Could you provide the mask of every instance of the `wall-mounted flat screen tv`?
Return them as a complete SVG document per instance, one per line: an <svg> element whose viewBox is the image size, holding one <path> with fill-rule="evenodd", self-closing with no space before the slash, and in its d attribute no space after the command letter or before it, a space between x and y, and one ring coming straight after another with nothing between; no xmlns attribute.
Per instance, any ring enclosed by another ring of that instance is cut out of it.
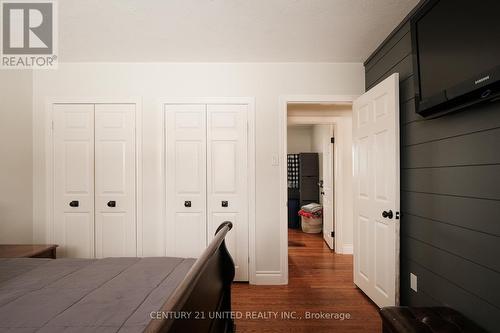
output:
<svg viewBox="0 0 500 333"><path fill-rule="evenodd" d="M480 102L499 98L500 94L500 0L429 0L411 19L414 56L415 81L417 112L424 116L440 114L459 109Z"/></svg>

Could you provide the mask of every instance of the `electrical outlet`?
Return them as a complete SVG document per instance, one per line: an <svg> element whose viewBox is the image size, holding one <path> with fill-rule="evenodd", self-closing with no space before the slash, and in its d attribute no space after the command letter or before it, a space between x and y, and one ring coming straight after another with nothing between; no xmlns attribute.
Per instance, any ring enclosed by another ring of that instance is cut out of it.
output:
<svg viewBox="0 0 500 333"><path fill-rule="evenodd" d="M417 276L412 273L410 273L410 285L411 289L415 291L416 292L418 291L417 284Z"/></svg>

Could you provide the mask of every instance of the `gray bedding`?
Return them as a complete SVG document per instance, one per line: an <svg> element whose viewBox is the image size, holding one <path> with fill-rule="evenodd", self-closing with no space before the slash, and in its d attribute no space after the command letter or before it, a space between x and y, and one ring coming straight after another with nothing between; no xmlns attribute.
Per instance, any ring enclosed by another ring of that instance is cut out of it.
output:
<svg viewBox="0 0 500 333"><path fill-rule="evenodd" d="M150 320L150 312L159 310L194 263L194 259L187 259L162 257L160 258L119 258L91 259L0 259L0 332L138 332L142 332Z"/></svg>

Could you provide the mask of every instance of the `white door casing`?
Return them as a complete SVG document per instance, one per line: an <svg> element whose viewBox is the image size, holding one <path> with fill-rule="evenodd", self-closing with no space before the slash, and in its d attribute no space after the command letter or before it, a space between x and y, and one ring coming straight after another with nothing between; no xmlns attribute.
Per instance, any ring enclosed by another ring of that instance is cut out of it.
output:
<svg viewBox="0 0 500 333"><path fill-rule="evenodd" d="M60 256L67 257L90 258L94 257L94 104L54 104L52 108L53 114L53 142L54 200L53 216L54 230L54 242L59 245L58 251Z"/></svg>
<svg viewBox="0 0 500 333"><path fill-rule="evenodd" d="M399 220L400 200L399 109L399 75L395 73L354 101L353 108L353 174L354 212L354 283L380 307L399 305ZM383 212L392 213L392 218L382 216Z"/></svg>
<svg viewBox="0 0 500 333"><path fill-rule="evenodd" d="M135 132L135 104L95 104L95 241L97 258L110 257L136 257L136 207Z"/></svg>
<svg viewBox="0 0 500 333"><path fill-rule="evenodd" d="M165 104L165 109L166 185L166 256L193 257L198 257L206 247L207 236L206 183L206 106L201 104Z"/></svg>
<svg viewBox="0 0 500 333"><path fill-rule="evenodd" d="M208 104L207 109L207 175L208 242L212 239L219 225L225 221L233 222L233 227L226 237L226 243L235 263L235 281L248 281L248 190L247 115L248 104Z"/></svg>

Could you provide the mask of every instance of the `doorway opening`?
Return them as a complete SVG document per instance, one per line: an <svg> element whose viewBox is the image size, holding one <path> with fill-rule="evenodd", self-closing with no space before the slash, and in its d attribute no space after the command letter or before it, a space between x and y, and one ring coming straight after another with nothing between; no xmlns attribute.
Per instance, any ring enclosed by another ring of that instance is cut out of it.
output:
<svg viewBox="0 0 500 333"><path fill-rule="evenodd" d="M355 97L347 96L331 96L318 98L312 97L289 98L283 99L282 138L282 150L283 156L281 194L284 204L282 215L282 248L282 272L285 276L284 283L288 283L289 258L300 249L309 245L318 248L324 254L353 254L352 191L352 103Z"/></svg>
<svg viewBox="0 0 500 333"><path fill-rule="evenodd" d="M287 125L287 158L288 198L287 196L289 238L288 247L302 246L292 239L291 234L304 233L303 237L312 237L323 238L329 249L335 250L335 203L333 191L334 187L334 165L335 161L334 136L334 124L302 124L300 120L289 121ZM289 105L289 110L299 107L298 105ZM307 108L317 108L317 105L311 105Z"/></svg>
<svg viewBox="0 0 500 333"><path fill-rule="evenodd" d="M339 253L354 253L354 261L352 265L353 283L380 307L399 305L399 213L400 209L399 102L399 74L395 73L359 97L337 96L310 98L306 96L282 98L282 110L280 121L282 132L280 151L283 161L287 161L288 137L288 125L299 118L301 124L334 124L335 142L334 165L334 204L335 256ZM288 209L287 205L288 193L288 182L287 165L281 167L280 193L283 205L280 210L281 230L281 255L282 283L288 284ZM319 104L319 110L313 108L313 104ZM324 110L328 105L333 110Z"/></svg>

